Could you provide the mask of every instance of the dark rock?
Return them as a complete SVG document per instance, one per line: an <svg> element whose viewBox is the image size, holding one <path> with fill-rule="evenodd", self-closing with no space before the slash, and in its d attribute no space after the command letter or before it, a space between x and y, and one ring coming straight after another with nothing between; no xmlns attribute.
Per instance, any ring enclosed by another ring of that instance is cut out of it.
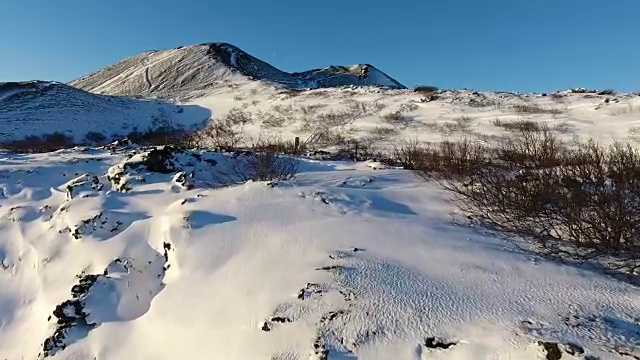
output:
<svg viewBox="0 0 640 360"><path fill-rule="evenodd" d="M539 341L538 344L543 347L546 352L546 360L560 360L562 357L562 353L557 343L551 342L547 342Z"/></svg>
<svg viewBox="0 0 640 360"><path fill-rule="evenodd" d="M425 341L424 346L431 349L447 349L457 344L456 342L450 342L434 337L427 337Z"/></svg>
<svg viewBox="0 0 640 360"><path fill-rule="evenodd" d="M564 349L568 354L573 355L577 355L584 354L585 351L583 347L577 344L573 343L566 343L568 344L564 344Z"/></svg>

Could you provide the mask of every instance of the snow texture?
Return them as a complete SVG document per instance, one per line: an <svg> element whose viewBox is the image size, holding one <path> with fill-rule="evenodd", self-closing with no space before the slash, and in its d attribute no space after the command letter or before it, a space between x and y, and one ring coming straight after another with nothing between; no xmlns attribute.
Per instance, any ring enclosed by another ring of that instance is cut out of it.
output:
<svg viewBox="0 0 640 360"><path fill-rule="evenodd" d="M238 159L232 154L195 152L170 148L137 148L129 146L109 150L77 149L37 155L3 154L0 165L0 358L10 360L45 358L65 360L80 359L244 359L416 359L555 359L630 359L640 356L640 289L592 270L543 259L521 250L480 229L458 224L451 215L454 206L440 188L400 169L374 169L365 163L302 160L297 178L282 182L222 183Z"/></svg>

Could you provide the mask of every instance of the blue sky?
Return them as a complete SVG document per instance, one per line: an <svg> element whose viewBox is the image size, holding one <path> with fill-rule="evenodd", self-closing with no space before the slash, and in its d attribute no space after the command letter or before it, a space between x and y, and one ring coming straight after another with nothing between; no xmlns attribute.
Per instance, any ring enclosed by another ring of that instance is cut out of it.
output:
<svg viewBox="0 0 640 360"><path fill-rule="evenodd" d="M430 84L445 88L470 88L484 90L551 91L573 87L612 88L623 91L640 91L640 0L393 0L350 1L346 0L306 1L294 0L180 0L111 0L107 1L65 0L1 0L0 5L0 82L33 79L68 81L145 50L208 42L229 42L285 71L298 71L335 64L370 63L407 85Z"/></svg>

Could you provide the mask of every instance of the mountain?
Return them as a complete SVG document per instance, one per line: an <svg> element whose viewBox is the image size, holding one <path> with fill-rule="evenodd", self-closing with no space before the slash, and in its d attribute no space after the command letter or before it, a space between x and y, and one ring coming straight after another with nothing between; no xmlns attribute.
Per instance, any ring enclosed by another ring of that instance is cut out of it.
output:
<svg viewBox="0 0 640 360"><path fill-rule="evenodd" d="M163 98L180 97L190 93L209 90L229 84L252 80L260 80L294 89L319 88L347 86L374 86L398 89L405 89L403 85L371 65L336 66L294 73L284 72L230 44L222 43L208 43L199 45L186 46L166 50L148 51L121 61L104 69L70 82L72 86L95 93L111 95L155 97Z"/></svg>
<svg viewBox="0 0 640 360"><path fill-rule="evenodd" d="M27 136L51 134L57 132L65 134L77 141L82 141L89 132L102 133L107 139L116 135L124 135L136 129L142 131L169 123L175 125L189 125L197 120L201 121L210 117L210 111L196 106L180 106L161 101L142 100L121 97L98 95L57 82L36 81L10 82L0 83L0 142L20 140Z"/></svg>

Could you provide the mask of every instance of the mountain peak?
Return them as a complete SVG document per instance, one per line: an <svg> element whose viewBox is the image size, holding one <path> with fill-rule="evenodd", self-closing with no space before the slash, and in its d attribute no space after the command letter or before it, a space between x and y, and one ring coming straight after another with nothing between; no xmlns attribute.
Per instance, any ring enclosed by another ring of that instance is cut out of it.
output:
<svg viewBox="0 0 640 360"><path fill-rule="evenodd" d="M360 64L345 66L334 65L321 69L290 73L281 70L231 44L222 42L213 42L194 45L182 46L172 49L147 51L119 62L96 72L70 82L71 85L87 91L110 95L137 96L166 98L183 96L214 89L229 84L255 80L264 81L293 89L350 86L373 86L404 89L403 85L370 64Z"/></svg>

